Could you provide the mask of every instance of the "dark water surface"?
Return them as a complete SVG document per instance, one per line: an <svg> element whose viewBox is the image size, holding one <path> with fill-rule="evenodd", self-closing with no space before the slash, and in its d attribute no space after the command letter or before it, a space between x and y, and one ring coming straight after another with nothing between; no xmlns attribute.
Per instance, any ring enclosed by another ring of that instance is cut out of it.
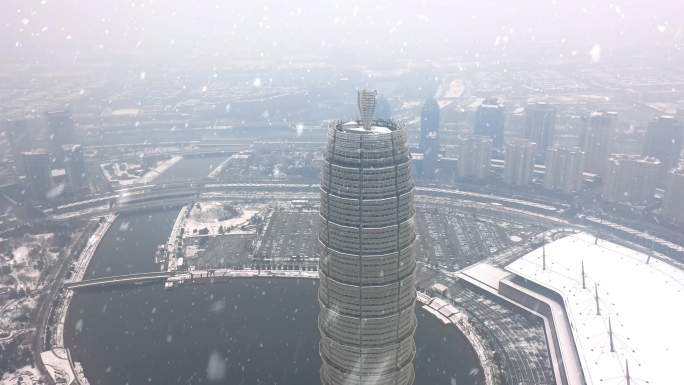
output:
<svg viewBox="0 0 684 385"><path fill-rule="evenodd" d="M84 279L113 276L145 272L159 271L159 266L154 263L154 254L158 245L167 241L177 215L180 209L169 209L161 211L145 211L140 213L119 216L101 241L88 267Z"/></svg>
<svg viewBox="0 0 684 385"><path fill-rule="evenodd" d="M213 156L193 157L186 157L182 159L169 168L167 171L158 176L155 180L155 184L165 183L169 183L186 181L199 180L207 176L224 161L229 157L227 156Z"/></svg>
<svg viewBox="0 0 684 385"><path fill-rule="evenodd" d="M88 378L92 385L101 384L269 384L292 385L319 383L318 331L316 325L318 306L316 300L318 280L296 279L242 278L223 283L179 287L169 290L153 285L114 291L83 291L73 299L65 331L66 340L74 359L82 362ZM474 353L457 329L444 327L440 322L421 310L418 314L416 374L416 384L464 385L481 383L481 375L471 376L471 370L479 367Z"/></svg>

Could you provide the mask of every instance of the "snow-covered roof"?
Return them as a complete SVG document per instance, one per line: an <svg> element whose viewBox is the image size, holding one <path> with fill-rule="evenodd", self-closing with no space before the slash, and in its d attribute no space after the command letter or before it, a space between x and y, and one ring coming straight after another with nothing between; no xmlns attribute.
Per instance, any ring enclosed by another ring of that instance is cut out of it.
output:
<svg viewBox="0 0 684 385"><path fill-rule="evenodd" d="M360 133L367 132L379 134L387 134L392 132L393 130L392 128L375 124L371 125L367 130L359 121L348 121L338 126L341 130L349 132L358 132Z"/></svg>
<svg viewBox="0 0 684 385"><path fill-rule="evenodd" d="M595 244L595 237L585 232L568 236L545 245L546 271L542 267L542 248L529 253L506 267L511 272L554 290L563 297L586 380L588 385L626 384L626 361L629 366L631 384L680 384L679 364L684 351L684 270L652 257L647 265L648 255L614 243L602 240ZM613 332L614 352L610 352L609 316ZM584 265L586 290L582 286L582 261ZM600 315L597 315L595 292L597 291Z"/></svg>

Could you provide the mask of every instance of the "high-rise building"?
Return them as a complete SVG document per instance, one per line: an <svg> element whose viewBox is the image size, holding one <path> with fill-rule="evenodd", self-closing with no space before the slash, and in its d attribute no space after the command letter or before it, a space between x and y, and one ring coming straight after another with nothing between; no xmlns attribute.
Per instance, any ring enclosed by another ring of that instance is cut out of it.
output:
<svg viewBox="0 0 684 385"><path fill-rule="evenodd" d="M44 200L51 187L51 175L52 163L48 154L43 151L37 151L35 152L27 152L23 153L23 162L26 173L26 177L27 189L31 197L36 200Z"/></svg>
<svg viewBox="0 0 684 385"><path fill-rule="evenodd" d="M73 145L65 153L65 169L68 185L71 192L76 195L80 194L86 186L87 181L86 176L86 170L83 152L81 145Z"/></svg>
<svg viewBox="0 0 684 385"><path fill-rule="evenodd" d="M505 149L504 168L503 179L505 183L515 186L524 186L530 183L533 169L537 146L533 142L523 139L515 139L506 144Z"/></svg>
<svg viewBox="0 0 684 385"><path fill-rule="evenodd" d="M680 226L684 226L684 205L682 201L684 197L684 164L682 166L669 172L667 184L666 185L665 194L661 211L661 217L666 221L672 224Z"/></svg>
<svg viewBox="0 0 684 385"><path fill-rule="evenodd" d="M567 194L576 193L581 189L583 180L584 158L584 153L577 148L562 148L554 146L546 150L545 163L544 188L550 190L562 192Z"/></svg>
<svg viewBox="0 0 684 385"><path fill-rule="evenodd" d="M607 169L602 192L602 197L605 201L613 203L622 203L640 206L650 204L653 200L657 183L659 179L660 161L652 157L643 157L636 155L616 154L612 154L609 158Z"/></svg>
<svg viewBox="0 0 684 385"><path fill-rule="evenodd" d="M438 166L440 145L439 138L439 133L440 111L437 101L433 98L428 98L425 103L421 112L421 122L419 144L419 150L423 153L422 172L423 175L433 175Z"/></svg>
<svg viewBox="0 0 684 385"><path fill-rule="evenodd" d="M474 135L487 136L493 139L493 144L497 147L501 147L504 142L504 123L505 119L504 114L504 108L502 104L500 104L496 98L486 98L478 108L475 116Z"/></svg>
<svg viewBox="0 0 684 385"><path fill-rule="evenodd" d="M538 102L533 104L529 104L526 108L525 133L525 137L532 142L536 143L537 147L536 149L538 157L543 157L547 148L553 145L554 141L555 129L556 111L553 106L543 102Z"/></svg>
<svg viewBox="0 0 684 385"><path fill-rule="evenodd" d="M322 363L320 374L322 385L370 384L387 385L411 385L414 379L415 331L415 244L413 185L405 130L392 122L373 120L364 126L363 120L334 124L329 128L321 181L320 227L317 247L320 281L319 295L320 313L318 321L321 338L319 346ZM367 118L370 114L362 109L360 115ZM365 100L367 95L362 95L359 100Z"/></svg>
<svg viewBox="0 0 684 385"><path fill-rule="evenodd" d="M647 130L644 144L643 155L658 158L661 162L661 176L664 177L669 170L675 167L679 164L681 149L682 151L682 141L683 129L682 124L675 119L674 116L664 115L659 117L650 123Z"/></svg>
<svg viewBox="0 0 684 385"><path fill-rule="evenodd" d="M585 128L580 136L580 146L585 154L585 166L584 171L601 176L605 175L607 165L611 149L611 142L615 134L615 129L617 121L617 113L613 112L595 112L590 115Z"/></svg>
<svg viewBox="0 0 684 385"><path fill-rule="evenodd" d="M462 138L459 142L458 151L457 174L458 178L464 179L469 178L481 180L487 178L490 174L490 167L493 142L492 138L484 136L471 136L473 137Z"/></svg>

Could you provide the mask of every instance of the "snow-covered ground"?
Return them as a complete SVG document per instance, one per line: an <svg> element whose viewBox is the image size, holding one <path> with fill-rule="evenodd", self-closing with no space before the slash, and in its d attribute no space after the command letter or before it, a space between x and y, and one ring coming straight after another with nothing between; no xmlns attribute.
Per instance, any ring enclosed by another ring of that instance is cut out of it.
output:
<svg viewBox="0 0 684 385"><path fill-rule="evenodd" d="M126 162L110 164L102 164L100 166L107 180L121 186L129 186L135 184L143 184L150 183L153 181L160 175L182 159L182 156L176 156L157 162L156 166L155 166L140 176L129 175L127 170L141 169L139 165ZM111 166L113 173L110 170L107 166Z"/></svg>
<svg viewBox="0 0 684 385"><path fill-rule="evenodd" d="M226 234L241 233L239 227L248 224L249 220L260 211L258 207L240 208L234 207L228 203L222 202L202 202L193 206L189 216L183 225L185 228L184 234L189 235L194 235L201 230L206 228L209 232L208 235L216 235L220 233L219 231L222 227Z"/></svg>
<svg viewBox="0 0 684 385"><path fill-rule="evenodd" d="M25 234L22 238L11 239L11 252L0 257L0 265L9 265L10 271L5 277L0 277L0 287L11 287L18 290L22 290L33 291L39 288L39 282L41 274L41 270L50 265L54 264L58 257L59 253L55 247L54 234L49 233L45 234Z"/></svg>
<svg viewBox="0 0 684 385"><path fill-rule="evenodd" d="M595 244L595 237L586 233L579 233L562 238L546 245L544 252L541 248L531 252L506 267L509 271L554 290L563 296L587 384L591 385L604 384L610 385L626 384L627 364L632 384L645 383L664 385L681 383L678 366L684 354L684 306L684 271L660 259L650 258L646 254L608 241L600 240ZM609 318L613 334L614 352L610 351ZM582 264L584 264L586 290L582 288ZM543 269L542 257L545 252L547 269ZM598 292L599 315L597 315L596 296Z"/></svg>
<svg viewBox="0 0 684 385"><path fill-rule="evenodd" d="M49 351L41 352L41 358L53 380L58 384L62 383L67 384L71 384L75 380L75 375L69 363L66 350L62 348L58 348Z"/></svg>
<svg viewBox="0 0 684 385"><path fill-rule="evenodd" d="M29 385L43 383L40 379L41 377L39 371L35 368L28 366L26 366L9 373L5 373L0 376L0 385L18 385L16 384Z"/></svg>
<svg viewBox="0 0 684 385"><path fill-rule="evenodd" d="M16 332L24 327L28 327L28 323L24 321L18 321L30 313L36 306L36 297L24 297L19 299L10 301L0 308L0 331L13 333L12 331Z"/></svg>

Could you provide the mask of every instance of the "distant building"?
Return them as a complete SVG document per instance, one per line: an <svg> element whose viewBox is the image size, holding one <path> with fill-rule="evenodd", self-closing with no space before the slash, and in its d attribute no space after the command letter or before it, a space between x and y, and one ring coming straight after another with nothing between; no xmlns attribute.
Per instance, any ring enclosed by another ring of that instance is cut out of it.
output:
<svg viewBox="0 0 684 385"><path fill-rule="evenodd" d="M51 137L53 145L60 148L64 145L77 143L75 130L71 112L69 109L63 110L47 112L45 114L49 134Z"/></svg>
<svg viewBox="0 0 684 385"><path fill-rule="evenodd" d="M65 169L67 181L70 191L75 195L79 195L87 186L86 170L83 152L81 145L73 145L65 153Z"/></svg>
<svg viewBox="0 0 684 385"><path fill-rule="evenodd" d="M605 175L606 169L611 148L611 142L614 138L617 119L617 113L613 112L595 112L590 115L586 126L580 137L580 146L585 154L585 163L584 171L601 176Z"/></svg>
<svg viewBox="0 0 684 385"><path fill-rule="evenodd" d="M543 185L545 189L570 194L575 193L581 190L583 180L584 158L584 153L578 148L566 148L552 147L546 150L545 161L545 172Z"/></svg>
<svg viewBox="0 0 684 385"><path fill-rule="evenodd" d="M510 142L505 146L505 157L503 179L505 183L515 186L524 186L530 183L534 165L534 161L537 145L530 141L522 139L518 139Z"/></svg>
<svg viewBox="0 0 684 385"><path fill-rule="evenodd" d="M664 115L657 118L649 124L644 142L643 155L658 158L661 162L661 176L664 177L669 170L675 167L679 164L682 142L683 128L681 123L676 120L673 116Z"/></svg>
<svg viewBox="0 0 684 385"><path fill-rule="evenodd" d="M526 138L537 145L536 151L538 156L544 156L546 149L552 145L554 141L555 129L556 111L553 106L543 102L530 104L526 107L525 130L524 134Z"/></svg>
<svg viewBox="0 0 684 385"><path fill-rule="evenodd" d="M51 173L52 163L50 157L46 152L41 151L39 152L27 152L23 153L23 161L26 172L26 177L27 189L31 197L36 200L44 200L51 186Z"/></svg>
<svg viewBox="0 0 684 385"><path fill-rule="evenodd" d="M643 157L636 155L616 154L612 154L609 158L607 169L602 192L602 197L605 201L613 203L622 203L640 206L650 204L653 200L657 183L659 179L659 173L661 165L658 159L651 157Z"/></svg>
<svg viewBox="0 0 684 385"><path fill-rule="evenodd" d="M13 120L8 120L4 122L3 127L10 149L15 166L16 174L25 175L25 168L23 162L23 158L22 154L25 152L30 152L33 146L33 140L29 128L28 119L17 119Z"/></svg>
<svg viewBox="0 0 684 385"><path fill-rule="evenodd" d="M423 153L422 172L423 175L433 175L438 167L440 146L439 137L440 110L437 101L433 98L428 98L425 103L421 112L421 122L419 142L419 150Z"/></svg>
<svg viewBox="0 0 684 385"><path fill-rule="evenodd" d="M492 138L481 136L473 136L471 137L463 138L459 141L457 170L456 174L458 178L463 179L469 178L481 180L487 178L490 174L490 167L493 142Z"/></svg>
<svg viewBox="0 0 684 385"><path fill-rule="evenodd" d="M486 136L492 138L494 146L501 147L504 142L504 124L505 118L503 105L499 103L497 99L493 98L489 98L484 100L482 104L478 107L475 118L474 131L474 135Z"/></svg>
<svg viewBox="0 0 684 385"><path fill-rule="evenodd" d="M684 164L680 168L670 171L666 185L665 194L661 211L661 217L670 223L684 227Z"/></svg>

